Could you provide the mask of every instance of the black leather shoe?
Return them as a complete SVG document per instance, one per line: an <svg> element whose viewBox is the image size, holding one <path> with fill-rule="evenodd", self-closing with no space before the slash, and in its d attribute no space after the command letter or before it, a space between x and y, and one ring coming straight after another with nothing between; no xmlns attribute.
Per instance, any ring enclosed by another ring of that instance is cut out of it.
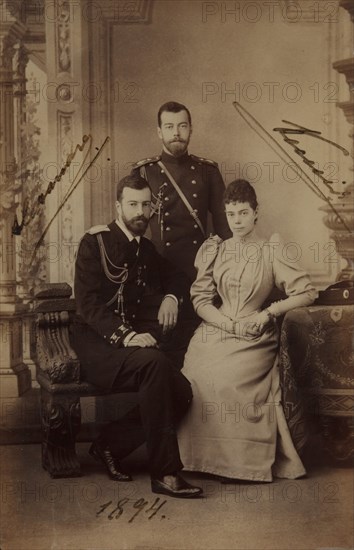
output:
<svg viewBox="0 0 354 550"><path fill-rule="evenodd" d="M192 485L185 481L181 476L177 474L178 475L167 475L160 478L151 478L151 486L152 492L156 493L163 494L173 497L180 498L196 498L201 496L203 492L201 488Z"/></svg>
<svg viewBox="0 0 354 550"><path fill-rule="evenodd" d="M132 481L132 477L128 474L121 472L119 462L113 457L112 453L108 447L104 447L97 442L93 442L89 450L89 454L98 461L104 464L110 478L116 481L120 481L125 482Z"/></svg>

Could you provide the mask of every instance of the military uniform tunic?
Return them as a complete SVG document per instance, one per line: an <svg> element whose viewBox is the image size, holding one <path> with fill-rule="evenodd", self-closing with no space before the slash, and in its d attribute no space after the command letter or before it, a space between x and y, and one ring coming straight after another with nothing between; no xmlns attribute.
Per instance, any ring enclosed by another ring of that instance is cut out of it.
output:
<svg viewBox="0 0 354 550"><path fill-rule="evenodd" d="M158 251L178 268L187 274L191 283L195 278L196 272L194 266L195 257L198 250L207 235L208 212L211 213L214 230L223 240L231 236L226 219L222 198L225 188L221 175L216 163L187 153L180 157L174 157L163 151L161 156L143 160L133 165L133 171L139 171L140 175L147 180L152 190L155 209L150 221L151 237ZM204 235L178 194L163 168L158 163L161 160L184 194L192 208L196 213L204 229Z"/></svg>
<svg viewBox="0 0 354 550"><path fill-rule="evenodd" d="M135 409L119 420L104 427L100 434L101 445L108 446L118 459L126 456L146 440L152 478L174 473L183 467L179 455L175 425L189 406L192 396L189 382L174 366L172 349L169 357L162 351L163 343L157 317L158 309L165 294L173 294L178 299L182 298L188 286L187 277L182 273L178 274L173 266L158 254L150 240L141 236L139 245L136 239L130 241L116 223L93 228L81 240L76 261L75 280L75 292L77 316L71 335L73 346L80 360L83 374L88 381L102 388L116 392L137 392L138 403ZM135 333L150 332L157 340L160 348L125 347L124 342Z"/></svg>
<svg viewBox="0 0 354 550"><path fill-rule="evenodd" d="M149 332L159 340L162 334L156 318L164 294L172 294L180 300L188 294L188 281L183 273L177 273L173 265L159 255L149 239L141 237L138 253L136 240L129 242L127 237L114 221L107 226L101 226L86 233L80 243L76 262L75 279L75 295L77 306L77 315L75 325L77 352L80 358L86 378L91 382L107 389L111 387L124 360L135 348L124 348L123 341L132 332Z"/></svg>

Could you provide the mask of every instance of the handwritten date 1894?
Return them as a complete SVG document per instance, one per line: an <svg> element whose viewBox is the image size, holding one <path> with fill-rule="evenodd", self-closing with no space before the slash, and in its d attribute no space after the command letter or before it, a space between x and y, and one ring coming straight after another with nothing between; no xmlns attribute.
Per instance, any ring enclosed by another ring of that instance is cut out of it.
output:
<svg viewBox="0 0 354 550"><path fill-rule="evenodd" d="M164 500L160 503L160 499L158 496L149 508L145 509L144 508L149 505L149 502L143 498L140 498L135 501L132 506L134 510L136 510L134 514L129 518L128 523L132 523L137 516L144 510L148 516L146 516L148 520L151 520L157 513L166 503L168 501ZM117 502L116 506L112 505L112 500L108 501L108 502L101 505L99 509L96 513L96 517L101 516L105 511L109 512L107 516L108 520L119 519L127 510L123 507L129 502L130 498L124 497ZM166 517L162 514L161 519L163 519Z"/></svg>

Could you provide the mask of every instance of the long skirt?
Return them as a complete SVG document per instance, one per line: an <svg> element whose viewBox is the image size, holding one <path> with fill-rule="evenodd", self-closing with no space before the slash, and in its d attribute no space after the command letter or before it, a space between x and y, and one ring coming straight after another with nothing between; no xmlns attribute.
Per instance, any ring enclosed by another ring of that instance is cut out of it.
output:
<svg viewBox="0 0 354 550"><path fill-rule="evenodd" d="M192 405L179 428L178 436L181 459L185 470L204 472L235 479L262 481L272 481L272 476L294 479L303 476L306 472L292 442L282 407L277 358L278 334L275 327L268 330L259 337L249 338L232 335L203 322L196 331L190 343L182 372L192 383L193 398Z"/></svg>

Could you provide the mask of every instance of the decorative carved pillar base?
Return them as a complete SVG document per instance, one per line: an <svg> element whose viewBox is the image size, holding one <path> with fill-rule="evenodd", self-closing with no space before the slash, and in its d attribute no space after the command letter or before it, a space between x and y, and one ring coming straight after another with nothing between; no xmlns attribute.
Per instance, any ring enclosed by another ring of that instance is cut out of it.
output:
<svg viewBox="0 0 354 550"><path fill-rule="evenodd" d="M1 397L17 397L21 395L31 388L31 373L27 366L23 361L22 354L22 321L20 315L0 315L0 322L1 333L0 338L0 393Z"/></svg>
<svg viewBox="0 0 354 550"><path fill-rule="evenodd" d="M343 198L341 202L338 202L333 205L342 218L346 222L347 230L338 218L327 204L318 209L327 213L323 220L325 225L332 230L330 237L335 241L337 253L348 263L337 276L336 281L347 280L354 280L354 210L353 206L354 184L351 184L346 187L347 195Z"/></svg>
<svg viewBox="0 0 354 550"><path fill-rule="evenodd" d="M23 363L27 366L31 373L32 388L39 388L39 384L36 380L36 364L32 358L35 354L35 330L33 317L31 313L27 314L22 317L23 325L22 329L23 341Z"/></svg>

